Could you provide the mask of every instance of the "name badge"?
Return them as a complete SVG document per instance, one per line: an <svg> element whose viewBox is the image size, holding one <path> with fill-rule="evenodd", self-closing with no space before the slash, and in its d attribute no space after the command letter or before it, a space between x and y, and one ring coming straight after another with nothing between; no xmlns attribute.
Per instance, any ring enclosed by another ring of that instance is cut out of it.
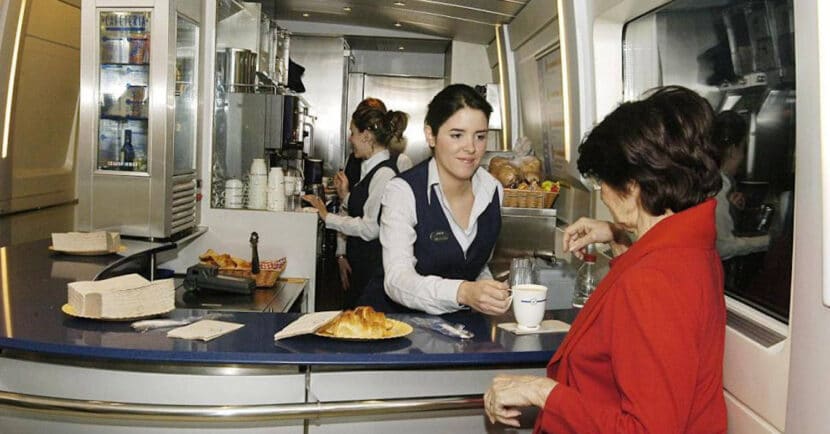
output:
<svg viewBox="0 0 830 434"><path fill-rule="evenodd" d="M445 242L449 240L450 236L450 234L446 231L441 230L437 230L430 233L429 237L431 241L438 243L439 242Z"/></svg>

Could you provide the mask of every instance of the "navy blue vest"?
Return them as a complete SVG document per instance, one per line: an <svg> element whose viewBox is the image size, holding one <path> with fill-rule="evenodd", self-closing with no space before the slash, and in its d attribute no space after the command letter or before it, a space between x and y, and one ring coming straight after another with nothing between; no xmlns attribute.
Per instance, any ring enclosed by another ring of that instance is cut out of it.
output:
<svg viewBox="0 0 830 434"><path fill-rule="evenodd" d="M443 278L475 281L489 259L497 240L501 225L499 191L495 191L491 202L477 220L477 234L472 244L468 248L466 256L451 229L449 220L444 213L440 202L434 191L439 186L433 185L429 190L430 200L427 200L428 160L399 175L412 189L415 199L417 222L414 228L417 236L414 246L414 254L417 260L416 271L422 275L435 275ZM376 293L368 302L380 311L412 311L386 298L387 305L382 305ZM379 290L385 295L382 279ZM374 278L372 287L377 284ZM378 290L373 288L367 292Z"/></svg>
<svg viewBox="0 0 830 434"><path fill-rule="evenodd" d="M382 254L380 242L377 238L369 241L364 240L358 236L348 236L346 253L352 270L350 281L350 289L346 295L346 307L354 307L357 299L363 291L371 277L383 273L382 264ZM348 213L350 217L362 218L364 214L364 206L369 196L369 187L372 179L378 170L383 167L388 167L398 174L397 163L397 154L392 157L378 164L361 180L351 187L348 206Z"/></svg>
<svg viewBox="0 0 830 434"><path fill-rule="evenodd" d="M452 232L448 218L444 213L435 191L440 186L434 185L429 189L429 201L427 197L428 161L400 176L411 186L415 196L417 223L415 227L417 237L414 247L414 254L417 259L416 270L420 275L436 275L444 278L475 281L489 259L498 237L501 225L500 204L498 191L494 191L494 196L486 209L478 218L477 236L468 248L466 256Z"/></svg>

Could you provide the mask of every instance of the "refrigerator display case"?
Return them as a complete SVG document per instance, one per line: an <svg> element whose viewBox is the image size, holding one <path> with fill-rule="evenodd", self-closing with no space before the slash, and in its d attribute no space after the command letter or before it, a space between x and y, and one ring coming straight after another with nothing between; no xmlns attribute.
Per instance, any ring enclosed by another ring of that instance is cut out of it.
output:
<svg viewBox="0 0 830 434"><path fill-rule="evenodd" d="M81 36L81 103L78 165L79 209L76 225L80 230L116 230L124 235L153 239L174 239L191 232L198 224L197 201L198 116L200 25L201 10L199 0L147 1L135 0L136 7L124 7L124 1L85 0L82 5L82 27L95 30Z"/></svg>

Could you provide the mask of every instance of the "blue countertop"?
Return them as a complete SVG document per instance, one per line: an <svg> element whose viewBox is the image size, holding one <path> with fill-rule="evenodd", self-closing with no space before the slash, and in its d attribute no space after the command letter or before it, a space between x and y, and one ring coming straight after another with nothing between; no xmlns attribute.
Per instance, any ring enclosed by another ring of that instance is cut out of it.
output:
<svg viewBox="0 0 830 434"><path fill-rule="evenodd" d="M416 327L407 337L376 341L343 341L309 335L290 338L274 342L273 335L301 315L297 313L223 312L223 320L245 324L243 328L208 342L166 338L166 330L154 330L142 333L133 331L129 322L97 321L66 316L60 308L66 301L66 284L75 280L88 280L109 263L120 259L115 255L90 258L73 257L49 253L47 241L1 248L0 253L0 281L3 285L0 314L0 348L60 357L115 361L220 364L313 365L378 367L427 366L534 365L544 365L564 338L564 333L516 336L495 326L500 322L510 321L510 317L494 318L467 311L443 316L447 321L463 324L476 335L467 341L447 337L427 329ZM166 316L181 319L210 312L202 309L177 309ZM545 317L571 322L576 313L572 310L549 311ZM404 321L423 315L398 314L391 317Z"/></svg>

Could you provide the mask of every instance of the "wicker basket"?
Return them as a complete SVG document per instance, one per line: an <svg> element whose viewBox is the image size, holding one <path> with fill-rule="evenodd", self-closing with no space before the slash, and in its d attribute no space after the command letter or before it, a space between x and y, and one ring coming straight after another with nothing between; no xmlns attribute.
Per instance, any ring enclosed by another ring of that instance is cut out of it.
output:
<svg viewBox="0 0 830 434"><path fill-rule="evenodd" d="M558 195L558 191L548 191L517 189L504 189L504 202L503 206L507 207L526 208L550 208Z"/></svg>
<svg viewBox="0 0 830 434"><path fill-rule="evenodd" d="M283 258L275 261L260 261L260 271L257 275L252 274L250 269L224 268L219 268L219 274L227 276L247 278L253 279L256 283L256 287L261 288L269 288L274 286L282 273L285 269L287 261Z"/></svg>

